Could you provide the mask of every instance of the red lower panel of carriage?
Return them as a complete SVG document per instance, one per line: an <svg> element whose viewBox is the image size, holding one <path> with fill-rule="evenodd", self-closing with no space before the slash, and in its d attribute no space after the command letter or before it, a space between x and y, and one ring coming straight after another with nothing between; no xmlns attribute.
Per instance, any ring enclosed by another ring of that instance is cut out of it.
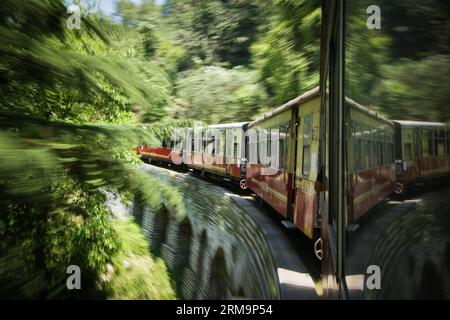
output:
<svg viewBox="0 0 450 320"><path fill-rule="evenodd" d="M285 217L287 217L288 207L289 193L291 189L292 181L291 183L292 177L288 172L272 169L258 164L249 164L247 167L246 177L249 189L256 193L258 196L272 207L279 213Z"/></svg>
<svg viewBox="0 0 450 320"><path fill-rule="evenodd" d="M380 202L388 195L394 192L396 180L395 169L395 164L388 164L353 174L350 180L352 184L351 188L352 192L351 197L353 205L353 220L356 220L374 206Z"/></svg>
<svg viewBox="0 0 450 320"><path fill-rule="evenodd" d="M171 161L171 156L172 148L160 147L150 147L143 145L145 146L141 146L134 149L136 154L137 154L144 158L149 158L149 159L162 161L169 162Z"/></svg>

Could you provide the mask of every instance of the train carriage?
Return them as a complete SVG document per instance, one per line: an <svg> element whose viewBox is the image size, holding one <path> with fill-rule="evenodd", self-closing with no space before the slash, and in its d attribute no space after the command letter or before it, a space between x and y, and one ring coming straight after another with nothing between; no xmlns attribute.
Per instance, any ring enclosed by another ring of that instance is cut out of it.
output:
<svg viewBox="0 0 450 320"><path fill-rule="evenodd" d="M245 151L245 131L249 122L241 122L237 123L217 124L211 126L194 128L190 130L191 139L192 143L185 144L184 151L186 154L184 161L190 169L203 175L208 175L212 177L227 181L237 182L242 189L246 189L247 185L245 177L245 165L244 161Z"/></svg>
<svg viewBox="0 0 450 320"><path fill-rule="evenodd" d="M348 220L349 223L356 220L378 203L382 201L386 196L394 192L396 179L394 155L395 151L394 139L395 131L393 122L378 114L365 108L349 98L346 98L346 103L350 112L349 140L347 144L347 167L348 187L349 191L348 196L349 215Z"/></svg>
<svg viewBox="0 0 450 320"><path fill-rule="evenodd" d="M321 175L321 158L319 154L321 139L321 125L325 125L320 102L319 89L315 88L251 122L231 123L184 129L184 133L181 150L174 149L174 143L157 148L138 147L137 152L153 161L166 162L173 161L174 150L182 155L183 163L194 172L221 180L238 182L243 190L248 188L311 239L317 238L321 223L318 205L318 191L315 186ZM346 224L350 225L401 186L422 179L436 177L450 172L450 130L442 123L407 121L392 121L346 97L345 99L348 111L348 127L345 145L346 155ZM328 183L321 181L324 186Z"/></svg>
<svg viewBox="0 0 450 320"><path fill-rule="evenodd" d="M397 174L399 184L397 187L397 193L403 192L404 185L408 185L417 181L428 179L439 176L450 174L450 128L443 123L437 122L405 121L397 120L394 121L396 128L397 149L396 150Z"/></svg>
<svg viewBox="0 0 450 320"><path fill-rule="evenodd" d="M248 150L247 181L250 189L260 198L271 206L310 238L315 238L321 224L318 207L318 194L315 189L315 183L319 179L321 167L320 158L321 112L319 90L315 88L250 123L248 127ZM366 212L394 191L396 180L394 155L395 151L395 131L393 122L347 98L346 103L349 108L350 131L346 146L347 154L347 204L349 214L347 218L349 224L358 219ZM279 134L279 153L275 156L271 150L271 134L275 129ZM270 169L274 157L280 158L277 170ZM270 160L263 162L265 153Z"/></svg>
<svg viewBox="0 0 450 320"><path fill-rule="evenodd" d="M151 147L143 144L138 147L134 149L135 153L143 160L152 163L150 162L161 164L172 164L171 154L173 145L165 145L158 147Z"/></svg>
<svg viewBox="0 0 450 320"><path fill-rule="evenodd" d="M134 149L134 152L144 161L150 163L166 166L185 167L179 162L173 160L181 157L181 150L176 147L182 142L182 136L176 137L175 135L172 139L168 139L163 141L161 146L149 146L144 143Z"/></svg>
<svg viewBox="0 0 450 320"><path fill-rule="evenodd" d="M320 110L319 89L315 88L281 106L257 119L249 124L247 136L249 136L248 148L247 181L250 189L260 198L266 202L308 236L312 239L314 228L319 226L316 214L317 210L317 201L314 186L318 171L318 157ZM272 141L271 134L274 130L278 136L279 151L276 155L271 149ZM275 156L278 158L278 165L274 167ZM264 154L266 154L269 161L264 162Z"/></svg>

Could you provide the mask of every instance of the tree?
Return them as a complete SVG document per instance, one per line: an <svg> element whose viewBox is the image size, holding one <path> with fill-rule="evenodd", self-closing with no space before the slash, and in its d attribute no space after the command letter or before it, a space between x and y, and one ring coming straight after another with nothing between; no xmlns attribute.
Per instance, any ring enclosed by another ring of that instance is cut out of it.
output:
<svg viewBox="0 0 450 320"><path fill-rule="evenodd" d="M258 115L260 111L265 105L267 97L263 89L258 82L256 71L251 71L242 67L237 67L233 69L226 69L221 67L207 66L193 71L187 72L185 76L180 78L177 83L177 99L179 107L177 111L177 117L185 117L193 119L205 121L209 123L228 122L247 121Z"/></svg>
<svg viewBox="0 0 450 320"><path fill-rule="evenodd" d="M91 15L83 15L82 30L69 30L65 28L66 9L62 1L47 0L33 1L4 0L0 4L0 34L2 38L0 45L0 172L0 294L5 297L60 298L74 295L66 290L66 267L77 264L83 272L82 285L84 298L98 291L96 283L99 275L121 245L112 227L111 214L106 205L106 191L116 193L124 197L128 194L136 195L145 202L158 206L160 197L165 195L182 213L182 203L176 192L151 177L143 177L132 164L137 162L130 150L145 139L150 145L158 143L154 133L135 124L141 114L161 117L168 100L164 72L153 63L142 59L142 49L137 42L131 46L122 46L122 38L131 41L136 38L130 30L116 27Z"/></svg>
<svg viewBox="0 0 450 320"><path fill-rule="evenodd" d="M203 0L199 1L191 0L170 0L166 9L169 22L176 27L176 35L188 49L191 59L195 62L205 65L219 62L229 66L248 65L251 57L250 46L257 36L257 28L260 16L259 1L250 0Z"/></svg>
<svg viewBox="0 0 450 320"><path fill-rule="evenodd" d="M262 37L252 46L253 62L254 68L260 72L260 80L264 85L270 97L273 97L273 104L279 105L318 85L319 81L320 31L321 16L320 1L272 1L270 16L268 26L260 26Z"/></svg>
<svg viewBox="0 0 450 320"><path fill-rule="evenodd" d="M346 73L345 78L347 95L362 104L382 112L391 118L436 121L450 121L448 109L449 96L447 86L450 79L449 71L448 22L446 18L449 6L447 1L442 0L424 1L382 1L379 5L382 11L382 24L380 30L369 30L366 26L366 15L362 14L371 3L367 0L358 0L348 7L346 13Z"/></svg>

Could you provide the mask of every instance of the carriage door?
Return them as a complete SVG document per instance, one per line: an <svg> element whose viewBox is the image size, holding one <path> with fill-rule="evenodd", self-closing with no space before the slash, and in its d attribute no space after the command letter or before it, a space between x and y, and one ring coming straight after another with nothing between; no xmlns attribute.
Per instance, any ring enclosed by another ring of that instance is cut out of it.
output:
<svg viewBox="0 0 450 320"><path fill-rule="evenodd" d="M419 129L415 128L417 129L412 129L413 133L414 145L414 159L416 159L414 166L416 166L415 171L416 176L419 177L420 175L420 165L422 154L422 150L420 137L420 133Z"/></svg>
<svg viewBox="0 0 450 320"><path fill-rule="evenodd" d="M297 159L295 177L295 207L294 222L308 237L313 238L313 229L315 225L314 214L316 208L315 199L314 182L317 170L316 166L317 162L317 127L313 124L318 121L319 113L313 113L310 105L306 107L302 105L300 111L300 119L297 133L298 137L297 144ZM309 111L302 113L304 107Z"/></svg>

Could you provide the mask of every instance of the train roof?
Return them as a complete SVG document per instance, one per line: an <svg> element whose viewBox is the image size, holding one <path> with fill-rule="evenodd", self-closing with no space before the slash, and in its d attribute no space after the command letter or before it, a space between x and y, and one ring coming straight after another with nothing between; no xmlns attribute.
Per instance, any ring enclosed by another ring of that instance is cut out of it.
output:
<svg viewBox="0 0 450 320"><path fill-rule="evenodd" d="M226 123L224 124L215 124L207 126L208 128L215 129L228 129L237 128L241 128L245 125L249 123L248 121L246 122Z"/></svg>
<svg viewBox="0 0 450 320"><path fill-rule="evenodd" d="M430 122L420 121L400 120L395 120L393 121L399 123L402 127L407 128L415 128L432 129L441 128L446 126L445 123L439 122Z"/></svg>
<svg viewBox="0 0 450 320"><path fill-rule="evenodd" d="M387 122L392 125L394 124L393 121L387 118L383 115L369 109L369 108L362 105L356 102L350 98L346 97L346 103L350 105L352 107L367 114L368 115L374 118Z"/></svg>
<svg viewBox="0 0 450 320"><path fill-rule="evenodd" d="M246 122L241 122L229 123L219 124L215 124L203 126L196 127L202 129L227 129L242 128L249 123L248 121ZM196 129L195 128L195 127L191 127L187 129L190 130Z"/></svg>
<svg viewBox="0 0 450 320"><path fill-rule="evenodd" d="M268 119L274 116L292 108L293 107L311 99L315 97L319 96L319 87L316 87L295 98L282 105L271 111L264 114L253 121L249 124L249 128L260 123L267 119Z"/></svg>
<svg viewBox="0 0 450 320"><path fill-rule="evenodd" d="M316 87L295 98L282 105L271 111L266 113L253 121L249 124L249 128L258 124L270 118L291 108L307 101L318 96L319 96L319 87ZM346 103L352 107L361 111L375 118L389 123L393 126L393 122L382 115L371 110L359 104L350 98L346 97Z"/></svg>

